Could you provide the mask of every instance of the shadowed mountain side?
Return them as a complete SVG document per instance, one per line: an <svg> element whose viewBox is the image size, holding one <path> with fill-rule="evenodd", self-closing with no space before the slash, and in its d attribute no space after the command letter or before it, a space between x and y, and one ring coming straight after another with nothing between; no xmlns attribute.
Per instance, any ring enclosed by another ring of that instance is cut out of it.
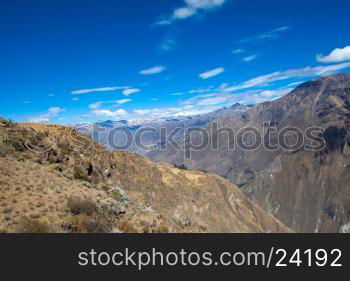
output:
<svg viewBox="0 0 350 281"><path fill-rule="evenodd" d="M179 165L183 165L190 169L197 169L209 171L227 178L240 187L251 199L297 232L345 232L350 231L350 180L349 176L350 158L350 75L337 75L323 78L303 84L287 95L275 101L258 104L246 110L243 115L220 118L215 120L219 128L227 127L236 132L243 128L256 128L263 133L263 144L270 138L270 145L278 145L278 133L269 131L272 126L279 132L284 128L296 127L302 131L305 139L308 127L319 127L324 130L312 138L310 142L305 144L311 145L315 137L324 142L326 148L321 151L309 151L303 146L291 152L280 148L273 151L266 149L263 145L253 151L247 151L236 146L235 150L229 150L226 134L211 135L210 139L218 139L219 149L215 150L208 148L198 152L193 151L191 159L184 159L184 151L171 149L163 151L154 151L147 155L152 159L158 161L166 161ZM296 141L295 136L287 135L286 142L292 145ZM193 136L192 143L201 142L200 136ZM244 140L247 144L252 142L248 135Z"/></svg>

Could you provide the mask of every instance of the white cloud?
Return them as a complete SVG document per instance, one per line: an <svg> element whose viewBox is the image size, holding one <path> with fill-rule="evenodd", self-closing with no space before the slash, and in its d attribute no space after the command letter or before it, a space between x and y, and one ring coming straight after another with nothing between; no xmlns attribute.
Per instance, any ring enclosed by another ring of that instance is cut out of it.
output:
<svg viewBox="0 0 350 281"><path fill-rule="evenodd" d="M177 48L178 44L178 42L173 38L169 36L166 36L162 41L160 45L160 50L164 52L168 52L173 50Z"/></svg>
<svg viewBox="0 0 350 281"><path fill-rule="evenodd" d="M224 106L229 106L236 103L247 104L254 104L272 100L276 99L288 93L295 88L280 88L282 89L268 90L254 90L242 92L235 94L220 92L199 95L182 102L182 106L189 106L193 109L209 112Z"/></svg>
<svg viewBox="0 0 350 281"><path fill-rule="evenodd" d="M245 52L245 50L241 48L239 48L234 50L233 49L232 54L240 54Z"/></svg>
<svg viewBox="0 0 350 281"><path fill-rule="evenodd" d="M206 93L214 90L214 86L211 86L206 88L202 88L194 89L189 91L190 94L202 93Z"/></svg>
<svg viewBox="0 0 350 281"><path fill-rule="evenodd" d="M280 97L288 93L294 89L292 88L284 88L286 89L270 90L264 90L259 93L260 96L264 98L268 98Z"/></svg>
<svg viewBox="0 0 350 281"><path fill-rule="evenodd" d="M76 95L92 93L97 92L106 92L120 90L127 89L128 87L126 86L122 86L124 87L104 87L100 88L86 89L72 91L71 94Z"/></svg>
<svg viewBox="0 0 350 281"><path fill-rule="evenodd" d="M154 119L180 116L201 114L213 111L236 103L247 104L253 104L275 100L287 94L293 90L297 84L303 83L301 82L295 82L285 87L274 89L249 89L256 87L269 86L272 82L304 77L308 77L332 74L338 70L350 67L350 63L328 66L308 67L276 72L254 78L237 85L229 87L228 83L224 83L217 87L200 88L189 91L188 93L199 94L183 101L181 101L177 107L158 108L150 109L137 109L127 114L127 119L134 120ZM231 91L236 91L233 95Z"/></svg>
<svg viewBox="0 0 350 281"><path fill-rule="evenodd" d="M126 89L123 91L123 95L125 96L128 96L135 93L140 92L140 89L134 88L128 88L130 89Z"/></svg>
<svg viewBox="0 0 350 281"><path fill-rule="evenodd" d="M184 7L176 9L173 13L173 18L176 19L184 19L192 16L196 13L196 9L195 9L191 7Z"/></svg>
<svg viewBox="0 0 350 281"><path fill-rule="evenodd" d="M94 103L89 105L89 108L92 110L96 110L102 107L102 105L114 106L118 106L132 101L132 99L121 99L119 100L114 100L102 101L98 101Z"/></svg>
<svg viewBox="0 0 350 281"><path fill-rule="evenodd" d="M50 122L50 118L43 115L40 116L32 118L31 117L28 121L31 123L45 123Z"/></svg>
<svg viewBox="0 0 350 281"><path fill-rule="evenodd" d="M171 117L186 116L204 113L205 111L196 109L191 106L181 106L177 107L163 108L141 109L138 109L133 111L128 117L129 120L145 120L147 117L147 120L153 120L155 119Z"/></svg>
<svg viewBox="0 0 350 281"><path fill-rule="evenodd" d="M215 96L217 97L212 97L203 99L198 102L197 105L201 106L208 105L216 105L224 103L228 102L227 101L227 97L221 96Z"/></svg>
<svg viewBox="0 0 350 281"><path fill-rule="evenodd" d="M224 4L226 0L185 0L185 1L189 7L192 7L198 9L210 9L215 8Z"/></svg>
<svg viewBox="0 0 350 281"><path fill-rule="evenodd" d="M230 87L227 83L222 84L218 87L211 86L207 88L194 89L188 92L201 94L179 102L178 106L161 108L141 108L128 112L121 109L117 111L102 109L97 109L92 111L93 115L99 117L106 118L134 120L152 120L162 118L195 115L210 112L236 103L247 104L253 104L275 100L285 95L294 89L297 82L292 83L285 87L274 89L253 89L257 87L267 86L276 81L281 81L291 79L324 75L332 74L341 69L350 68L350 63L346 63L327 66L308 67L283 71L279 71L257 77ZM236 91L233 95L232 91Z"/></svg>
<svg viewBox="0 0 350 281"><path fill-rule="evenodd" d="M73 100L71 101L79 101L79 98L75 97L71 99Z"/></svg>
<svg viewBox="0 0 350 281"><path fill-rule="evenodd" d="M214 77L224 72L226 70L222 67L218 67L220 68L217 68L207 71L203 73L199 74L199 77L202 79L208 79L212 77Z"/></svg>
<svg viewBox="0 0 350 281"><path fill-rule="evenodd" d="M182 92L179 92L170 94L172 96L181 96L186 94Z"/></svg>
<svg viewBox="0 0 350 281"><path fill-rule="evenodd" d="M96 102L94 103L89 105L89 108L93 110L95 110L101 107L103 103L101 102Z"/></svg>
<svg viewBox="0 0 350 281"><path fill-rule="evenodd" d="M305 81L297 81L299 82L294 82L287 85L287 87L295 87L301 85L303 83L305 83Z"/></svg>
<svg viewBox="0 0 350 281"><path fill-rule="evenodd" d="M160 73L164 71L165 69L165 67L163 66L155 66L148 69L142 70L139 73L139 74L144 75L151 75Z"/></svg>
<svg viewBox="0 0 350 281"><path fill-rule="evenodd" d="M283 33L291 29L291 27L287 26L283 26L260 34L258 34L254 36L243 39L238 42L239 44L250 43L256 43L263 40L267 40L276 39Z"/></svg>
<svg viewBox="0 0 350 281"><path fill-rule="evenodd" d="M178 106L172 107L158 108L136 109L130 112L127 112L123 110L118 112L107 110L101 110L93 111L94 115L99 117L119 119L121 118L129 120L153 120L161 118L177 117L182 116L187 116L208 113L226 106L230 106L233 104L238 102L242 104L254 104L260 102L277 99L278 98L293 90L293 88L286 89L266 90L260 90L248 91L235 94L220 92L218 88L214 90L219 92L207 93L192 97L184 101L180 102Z"/></svg>
<svg viewBox="0 0 350 281"><path fill-rule="evenodd" d="M48 115L49 114L52 116L57 116L57 114L58 114L65 111L66 110L59 107L50 107L48 111Z"/></svg>
<svg viewBox="0 0 350 281"><path fill-rule="evenodd" d="M276 99L290 92L293 88L281 89L265 91L264 90L243 92L238 94L234 94L219 92L199 95L186 100L180 103L178 107L147 109L141 109L135 110L127 115L128 119L135 120L143 120L146 118L149 120L163 118L193 115L202 114L214 111L225 106L230 106L235 103L248 104L254 104L259 102L263 102Z"/></svg>
<svg viewBox="0 0 350 281"><path fill-rule="evenodd" d="M284 71L279 71L265 75L257 77L234 86L229 87L224 90L226 92L231 92L254 87L260 86L264 86L268 85L273 82L291 79L294 78L301 78L317 76L323 76L333 74L342 69L350 68L350 62L348 63L339 64L327 66L307 67L299 69L295 69Z"/></svg>
<svg viewBox="0 0 350 281"><path fill-rule="evenodd" d="M123 110L124 109L120 109L115 111L107 110L95 110L92 112L94 116L99 117L113 118L117 119L128 114L127 111Z"/></svg>
<svg viewBox="0 0 350 281"><path fill-rule="evenodd" d="M133 110L133 114L134 113L138 115L147 115L153 110L151 109L135 109L137 110Z"/></svg>
<svg viewBox="0 0 350 281"><path fill-rule="evenodd" d="M158 26L156 25L163 26L172 24L172 21L168 19L160 19L160 20L156 22L153 26Z"/></svg>
<svg viewBox="0 0 350 281"><path fill-rule="evenodd" d="M265 33L259 35L261 36L258 36L262 39L268 38L272 38L276 37L279 33L287 31L291 29L289 26L284 26L277 28Z"/></svg>
<svg viewBox="0 0 350 281"><path fill-rule="evenodd" d="M224 91L224 89L225 89L230 85L227 83L222 83L219 87L219 91Z"/></svg>
<svg viewBox="0 0 350 281"><path fill-rule="evenodd" d="M348 61L350 61L350 46L347 46L343 48L337 48L332 51L329 55L325 56L321 55L317 55L317 61L323 63L338 63Z"/></svg>
<svg viewBox="0 0 350 281"><path fill-rule="evenodd" d="M228 0L185 0L185 5L174 10L171 16L167 17L163 17L158 21L154 24L157 25L169 25L173 23L174 21L179 20L186 19L195 15L202 11L209 11L217 8L223 5Z"/></svg>
<svg viewBox="0 0 350 281"><path fill-rule="evenodd" d="M181 116L185 116L199 114L215 110L221 107L219 106L196 106L189 104L190 105L181 104L177 107L156 108L146 109L136 109L130 112L123 110L114 111L108 110L102 109L104 110L96 110L92 111L90 117L92 116L102 118L110 118L118 120L118 119L137 120L153 120L161 118Z"/></svg>
<svg viewBox="0 0 350 281"><path fill-rule="evenodd" d="M127 103L132 101L132 99L120 99L122 100L117 100L116 103L120 105L123 104Z"/></svg>
<svg viewBox="0 0 350 281"><path fill-rule="evenodd" d="M244 56L243 61L249 63L247 62L252 62L254 60L259 56L257 55L253 55L249 56L245 57Z"/></svg>
<svg viewBox="0 0 350 281"><path fill-rule="evenodd" d="M50 122L51 119L58 116L58 114L65 111L65 109L58 107L50 107L46 113L42 115L40 115L36 117L30 118L28 121L32 123L41 123Z"/></svg>

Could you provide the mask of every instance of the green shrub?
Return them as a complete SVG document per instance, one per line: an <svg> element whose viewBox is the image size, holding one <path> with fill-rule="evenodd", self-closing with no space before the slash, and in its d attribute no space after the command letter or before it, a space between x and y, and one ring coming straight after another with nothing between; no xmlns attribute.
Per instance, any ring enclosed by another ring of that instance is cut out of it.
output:
<svg viewBox="0 0 350 281"><path fill-rule="evenodd" d="M111 192L111 197L117 201L125 205L128 204L129 200L125 191L119 187L117 186L113 188Z"/></svg>

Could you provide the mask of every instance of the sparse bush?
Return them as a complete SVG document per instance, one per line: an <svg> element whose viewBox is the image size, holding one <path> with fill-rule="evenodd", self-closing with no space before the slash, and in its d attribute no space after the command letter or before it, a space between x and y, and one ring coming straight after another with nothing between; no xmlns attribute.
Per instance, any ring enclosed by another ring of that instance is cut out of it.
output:
<svg viewBox="0 0 350 281"><path fill-rule="evenodd" d="M68 200L67 205L73 215L77 215L82 214L91 215L97 211L97 208L95 204L92 200L87 199L83 199L76 197L70 197Z"/></svg>
<svg viewBox="0 0 350 281"><path fill-rule="evenodd" d="M61 152L65 154L69 154L71 151L71 145L69 141L67 141L69 140L65 138L63 139L58 140L57 145L57 146L61 151Z"/></svg>
<svg viewBox="0 0 350 281"><path fill-rule="evenodd" d="M25 146L24 142L20 139L13 136L9 136L3 140L3 143L14 148L17 151L24 151L26 147Z"/></svg>
<svg viewBox="0 0 350 281"><path fill-rule="evenodd" d="M8 153L9 155L10 149L10 148L1 144L0 145L0 157L5 157Z"/></svg>
<svg viewBox="0 0 350 281"><path fill-rule="evenodd" d="M18 224L16 231L16 232L21 233L51 233L56 232L52 226L46 222L41 222L37 220L33 220L25 217L23 218L22 218Z"/></svg>
<svg viewBox="0 0 350 281"><path fill-rule="evenodd" d="M9 207L11 208L5 208L3 211L4 214L11 213L12 213L13 209L14 208Z"/></svg>
<svg viewBox="0 0 350 281"><path fill-rule="evenodd" d="M99 212L97 207L94 202L88 199L83 199L74 197L68 198L68 206L73 215L70 220L67 228L70 232L79 233L103 233L110 232L109 224L106 218Z"/></svg>
<svg viewBox="0 0 350 281"><path fill-rule="evenodd" d="M70 172L65 170L65 171L62 172L62 175L66 178L70 180L73 180L74 178L74 177Z"/></svg>
<svg viewBox="0 0 350 281"><path fill-rule="evenodd" d="M87 170L83 169L81 166L76 165L73 169L74 169L74 178L77 179L83 180L86 181L90 181L90 180L87 174Z"/></svg>
<svg viewBox="0 0 350 281"><path fill-rule="evenodd" d="M119 187L117 186L113 188L111 192L111 197L115 200L123 204L123 205L127 205L129 201L128 197L125 191Z"/></svg>
<svg viewBox="0 0 350 281"><path fill-rule="evenodd" d="M174 164L174 167L180 169L184 170L188 170L188 168L184 165L186 164L182 164L180 165Z"/></svg>
<svg viewBox="0 0 350 281"><path fill-rule="evenodd" d="M106 233L111 232L111 230L105 218L99 214L98 215L97 213L92 216L88 216L84 214L76 216L75 216L71 219L70 230L71 232L78 233Z"/></svg>

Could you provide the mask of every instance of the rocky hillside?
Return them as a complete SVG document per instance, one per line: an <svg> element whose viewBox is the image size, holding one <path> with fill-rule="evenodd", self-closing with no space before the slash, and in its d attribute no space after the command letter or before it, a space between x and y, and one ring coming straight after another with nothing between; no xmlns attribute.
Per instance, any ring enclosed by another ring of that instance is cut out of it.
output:
<svg viewBox="0 0 350 281"><path fill-rule="evenodd" d="M296 149L289 151L285 149L267 150L264 145L251 152L237 147L233 150L228 149L227 135L223 134L218 135L212 134L209 139L217 139L220 147L216 150L207 149L193 153L191 159L185 160L183 151L169 149L165 151L152 152L151 158L158 161L167 161L193 169L200 169L215 173L229 179L243 190L253 201L269 212L275 215L278 219L297 232L350 232L350 127L350 75L340 75L327 77L314 81L304 83L289 94L275 101L256 105L248 109L240 116L233 116L215 119L220 129L224 127L233 129L236 133L243 128L256 128L263 133L263 144L268 142L274 146L278 143L278 135L284 127L297 127L305 134L308 128L317 126L323 129L311 139L319 138L324 145L324 149L317 152L308 150L305 145L312 145L312 141ZM288 135L286 139L288 144L293 144L293 135ZM248 135L245 141L248 145L250 140ZM270 128L277 128L276 132Z"/></svg>
<svg viewBox="0 0 350 281"><path fill-rule="evenodd" d="M109 152L86 136L81 135L71 128L54 126L15 124L0 118L0 231L5 232L170 232L291 232L288 228L247 199L238 188L225 179L202 172L182 170L168 164L157 164L136 154L125 152Z"/></svg>

